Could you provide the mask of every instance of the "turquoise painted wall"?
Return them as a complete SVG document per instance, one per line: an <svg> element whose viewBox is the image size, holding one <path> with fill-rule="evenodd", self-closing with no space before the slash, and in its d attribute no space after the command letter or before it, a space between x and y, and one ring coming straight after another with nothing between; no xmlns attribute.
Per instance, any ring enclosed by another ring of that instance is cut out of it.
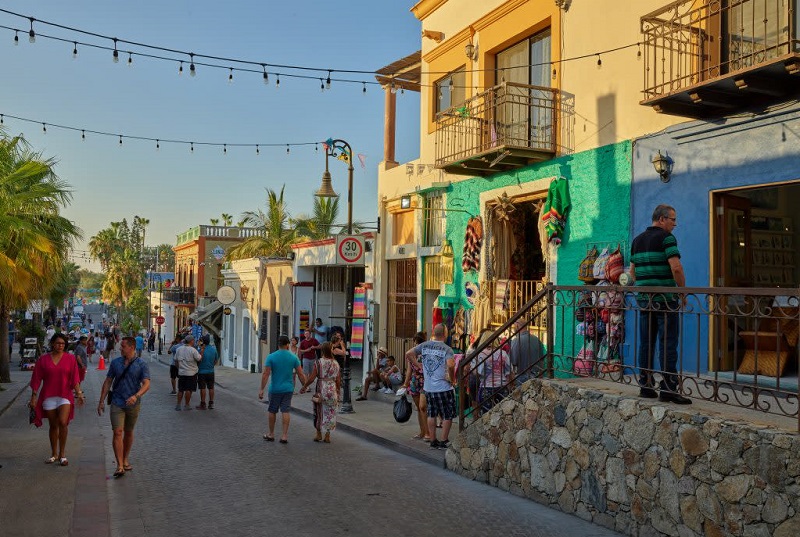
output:
<svg viewBox="0 0 800 537"><path fill-rule="evenodd" d="M617 244L618 242L629 243L630 231L631 141L626 141L575 154L568 155L542 163L485 178L471 178L452 184L447 195L447 209L464 209L472 214L481 214L479 195L484 191L508 187L507 194L513 198L515 186L540 179L562 175L569 181L572 205L562 243L558 251L558 263L555 283L562 285L578 285L577 273L580 262L586 255L587 243L598 242ZM466 306L464 287L466 281L477 281L478 273L464 274L461 269L465 230L469 215L462 212L447 212L446 235L451 242L455 255L454 283L446 286L446 296L457 298Z"/></svg>

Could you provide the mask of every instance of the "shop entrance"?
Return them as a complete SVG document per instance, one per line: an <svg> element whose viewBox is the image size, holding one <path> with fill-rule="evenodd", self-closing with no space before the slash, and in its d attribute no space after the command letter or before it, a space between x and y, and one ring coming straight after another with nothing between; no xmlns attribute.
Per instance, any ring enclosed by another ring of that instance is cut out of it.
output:
<svg viewBox="0 0 800 537"><path fill-rule="evenodd" d="M800 239L794 215L800 199L800 181L788 183L713 193L712 202L714 212L712 236L712 252L711 281L713 287L741 287L796 288L800 283L797 249ZM737 362L734 349L740 349L742 341L734 341L734 335L754 328L749 326L731 326L732 320L723 315L719 317L712 329L713 357L710 369L723 371L732 369ZM733 304L720 304L722 312L728 310ZM771 307L779 307L783 304L767 304Z"/></svg>

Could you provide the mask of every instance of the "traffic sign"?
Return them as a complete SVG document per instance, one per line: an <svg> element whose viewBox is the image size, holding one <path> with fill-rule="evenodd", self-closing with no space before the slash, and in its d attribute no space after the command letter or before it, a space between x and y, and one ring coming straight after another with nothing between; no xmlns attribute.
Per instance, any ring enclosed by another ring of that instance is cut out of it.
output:
<svg viewBox="0 0 800 537"><path fill-rule="evenodd" d="M364 265L364 238L360 235L339 235L337 238L336 252L337 250L337 264L352 265Z"/></svg>
<svg viewBox="0 0 800 537"><path fill-rule="evenodd" d="M155 320L156 324L159 325L163 325L165 322L165 318L162 316L157 316Z"/></svg>

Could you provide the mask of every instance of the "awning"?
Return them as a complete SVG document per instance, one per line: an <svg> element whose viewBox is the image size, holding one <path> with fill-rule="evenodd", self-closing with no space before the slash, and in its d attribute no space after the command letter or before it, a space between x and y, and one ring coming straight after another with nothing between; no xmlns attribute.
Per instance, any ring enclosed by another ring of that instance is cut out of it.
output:
<svg viewBox="0 0 800 537"><path fill-rule="evenodd" d="M217 338L221 338L222 320L224 306L221 302L216 301L204 308L199 307L189 316L192 318L202 326L209 332Z"/></svg>

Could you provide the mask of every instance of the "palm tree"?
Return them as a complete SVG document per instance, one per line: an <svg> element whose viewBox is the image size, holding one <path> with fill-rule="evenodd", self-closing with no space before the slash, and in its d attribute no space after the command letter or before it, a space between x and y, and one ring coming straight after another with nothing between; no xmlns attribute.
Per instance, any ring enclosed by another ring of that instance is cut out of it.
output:
<svg viewBox="0 0 800 537"><path fill-rule="evenodd" d="M82 235L74 223L60 215L60 211L71 199L70 187L54 174L54 161L32 151L23 138L0 135L0 341L7 342L9 313L12 309L26 306L31 299L45 298L56 282L66 261L69 248ZM8 347L4 343L0 348L0 382L10 382Z"/></svg>
<svg viewBox="0 0 800 537"><path fill-rule="evenodd" d="M243 225L258 228L262 231L258 235L248 238L243 242L230 249L226 257L228 259L245 259L253 257L268 257L272 256L285 257L291 250L291 245L297 240L297 230L292 226L284 197L285 184L279 193L267 188L267 205L266 212L260 209L243 213L242 218Z"/></svg>
<svg viewBox="0 0 800 537"><path fill-rule="evenodd" d="M221 216L222 222L223 220L223 225L227 227L231 226L233 222L233 218L232 215L226 213L222 213Z"/></svg>
<svg viewBox="0 0 800 537"><path fill-rule="evenodd" d="M294 220L299 236L312 240L316 240L328 238L332 234L334 225L338 216L339 208L339 197L323 198L314 196L313 216L301 216Z"/></svg>
<svg viewBox="0 0 800 537"><path fill-rule="evenodd" d="M220 221L218 218L210 218L210 224L213 226L218 226Z"/></svg>

